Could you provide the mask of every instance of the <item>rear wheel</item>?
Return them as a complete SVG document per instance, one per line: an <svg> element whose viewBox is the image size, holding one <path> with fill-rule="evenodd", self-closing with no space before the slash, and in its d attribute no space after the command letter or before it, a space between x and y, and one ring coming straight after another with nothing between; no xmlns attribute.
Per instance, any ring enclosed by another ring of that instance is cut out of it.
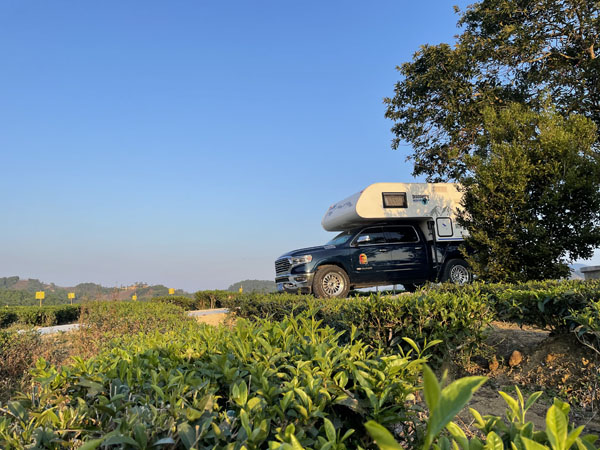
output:
<svg viewBox="0 0 600 450"><path fill-rule="evenodd" d="M326 265L318 268L317 272L313 280L313 292L315 296L325 298L343 298L347 297L350 287L350 282L348 276L344 270L337 266L330 265Z"/></svg>
<svg viewBox="0 0 600 450"><path fill-rule="evenodd" d="M466 261L459 259L452 259L447 262L444 269L441 279L442 282L450 282L455 284L462 285L472 282L472 274L471 270Z"/></svg>

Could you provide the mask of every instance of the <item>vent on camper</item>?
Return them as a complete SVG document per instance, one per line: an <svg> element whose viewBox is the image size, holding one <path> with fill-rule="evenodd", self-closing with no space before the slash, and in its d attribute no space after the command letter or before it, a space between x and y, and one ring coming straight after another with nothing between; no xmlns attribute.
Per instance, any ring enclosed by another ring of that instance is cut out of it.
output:
<svg viewBox="0 0 600 450"><path fill-rule="evenodd" d="M405 192L382 192L383 202L383 208L407 208L407 197Z"/></svg>

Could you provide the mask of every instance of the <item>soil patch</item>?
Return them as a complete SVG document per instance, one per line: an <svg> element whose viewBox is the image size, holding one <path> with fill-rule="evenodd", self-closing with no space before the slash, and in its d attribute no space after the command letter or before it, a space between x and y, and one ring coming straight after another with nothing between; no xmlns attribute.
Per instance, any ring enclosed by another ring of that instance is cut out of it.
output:
<svg viewBox="0 0 600 450"><path fill-rule="evenodd" d="M600 417L597 413L600 403L600 356L580 343L573 334L559 335L553 336L549 331L528 327L521 328L514 324L493 322L481 354L458 363L459 368L455 376L474 375L485 375L489 377L488 381L474 396L469 405L484 415L504 416L507 405L496 391L501 390L516 398L515 385L519 387L525 398L537 390L545 393L528 412L526 418L534 423L537 429L545 429L545 415L555 396L571 405L571 420L577 425L586 425L586 433L600 433ZM472 417L468 410L462 412L460 418L467 429L472 429Z"/></svg>
<svg viewBox="0 0 600 450"><path fill-rule="evenodd" d="M217 326L223 324L225 324L228 317L228 313L222 313L220 314L213 314L195 317L198 323L204 323L210 325Z"/></svg>

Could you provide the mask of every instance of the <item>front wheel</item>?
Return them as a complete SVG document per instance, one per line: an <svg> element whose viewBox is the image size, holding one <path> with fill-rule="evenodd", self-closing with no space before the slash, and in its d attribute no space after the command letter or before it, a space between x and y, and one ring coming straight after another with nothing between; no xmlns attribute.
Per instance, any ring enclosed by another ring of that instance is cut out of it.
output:
<svg viewBox="0 0 600 450"><path fill-rule="evenodd" d="M337 266L330 265L326 265L318 268L318 269L313 280L313 292L315 296L325 298L343 298L347 297L350 287L350 282L348 276L344 270Z"/></svg>
<svg viewBox="0 0 600 450"><path fill-rule="evenodd" d="M471 270L466 261L459 259L451 259L446 263L441 279L442 282L450 282L459 285L463 285L471 282L473 278Z"/></svg>

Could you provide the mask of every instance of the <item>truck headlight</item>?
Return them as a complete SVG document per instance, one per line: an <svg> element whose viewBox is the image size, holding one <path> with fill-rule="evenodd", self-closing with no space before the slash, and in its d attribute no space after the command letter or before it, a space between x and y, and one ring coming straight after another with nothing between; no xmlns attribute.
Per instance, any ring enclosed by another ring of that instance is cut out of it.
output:
<svg viewBox="0 0 600 450"><path fill-rule="evenodd" d="M291 264L294 265L298 265L308 263L312 261L312 255L302 255L304 256L292 257L291 258Z"/></svg>

